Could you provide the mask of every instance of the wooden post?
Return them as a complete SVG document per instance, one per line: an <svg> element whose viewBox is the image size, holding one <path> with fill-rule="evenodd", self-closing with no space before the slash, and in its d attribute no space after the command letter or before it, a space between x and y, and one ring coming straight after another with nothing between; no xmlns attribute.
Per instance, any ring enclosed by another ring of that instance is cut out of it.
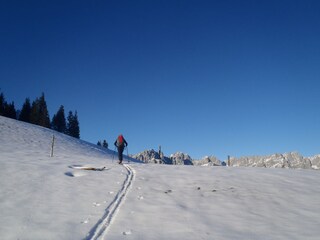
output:
<svg viewBox="0 0 320 240"><path fill-rule="evenodd" d="M55 137L53 134L52 140L51 153L51 155L49 156L53 157L53 153L54 145Z"/></svg>
<svg viewBox="0 0 320 240"><path fill-rule="evenodd" d="M228 155L228 165L229 167L231 163L230 160L230 155Z"/></svg>

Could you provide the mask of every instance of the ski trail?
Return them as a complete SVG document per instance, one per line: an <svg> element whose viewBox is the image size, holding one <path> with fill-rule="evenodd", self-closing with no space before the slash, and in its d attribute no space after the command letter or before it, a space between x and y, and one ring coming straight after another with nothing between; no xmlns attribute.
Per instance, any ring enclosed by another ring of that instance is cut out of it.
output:
<svg viewBox="0 0 320 240"><path fill-rule="evenodd" d="M134 180L135 176L135 172L133 168L126 164L123 164L127 171L127 176L123 184L122 183L122 187L113 200L105 210L105 214L104 215L96 224L91 230L85 239L86 240L90 240L103 239L112 223L113 220L116 216L116 214L119 209L121 205L125 200L127 194Z"/></svg>

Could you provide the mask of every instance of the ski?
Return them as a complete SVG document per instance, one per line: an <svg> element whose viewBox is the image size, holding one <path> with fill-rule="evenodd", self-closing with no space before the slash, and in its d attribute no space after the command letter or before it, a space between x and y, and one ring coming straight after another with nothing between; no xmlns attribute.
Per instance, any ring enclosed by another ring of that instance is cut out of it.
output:
<svg viewBox="0 0 320 240"><path fill-rule="evenodd" d="M70 168L82 170L86 170L99 171L108 170L105 166L100 168L94 167L78 166L70 166Z"/></svg>

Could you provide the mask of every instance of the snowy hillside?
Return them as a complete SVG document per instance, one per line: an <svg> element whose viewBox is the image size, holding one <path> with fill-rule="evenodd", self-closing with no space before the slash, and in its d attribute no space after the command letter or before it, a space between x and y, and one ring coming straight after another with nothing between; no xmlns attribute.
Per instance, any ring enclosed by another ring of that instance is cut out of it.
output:
<svg viewBox="0 0 320 240"><path fill-rule="evenodd" d="M179 165L152 165L130 162L130 164L120 165L113 161L113 152L79 140L36 126L0 117L0 184L0 239L130 239L140 240L161 239L299 239L319 239L320 207L320 171L267 168L217 167L194 167ZM50 157L51 143L53 133L55 137L54 157ZM98 168L103 171L83 170L84 166L88 169Z"/></svg>
<svg viewBox="0 0 320 240"><path fill-rule="evenodd" d="M2 216L0 220L0 239L82 239L88 234L103 215L105 209L115 196L126 177L126 169L120 166L116 166L116 156L112 165L113 152L105 149L48 129L6 118L0 116L0 159L1 163L0 174L1 187L0 192L0 211ZM87 171L75 169L80 166L101 167L106 166L106 171ZM53 133L55 136L54 155L50 158Z"/></svg>

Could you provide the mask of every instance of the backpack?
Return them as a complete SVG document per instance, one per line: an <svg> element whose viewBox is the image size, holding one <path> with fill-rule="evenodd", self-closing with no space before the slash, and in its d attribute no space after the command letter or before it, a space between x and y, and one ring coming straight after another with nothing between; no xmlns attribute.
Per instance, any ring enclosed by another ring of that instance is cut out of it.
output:
<svg viewBox="0 0 320 240"><path fill-rule="evenodd" d="M120 147L124 146L124 139L122 135L119 135L117 141L117 146Z"/></svg>

